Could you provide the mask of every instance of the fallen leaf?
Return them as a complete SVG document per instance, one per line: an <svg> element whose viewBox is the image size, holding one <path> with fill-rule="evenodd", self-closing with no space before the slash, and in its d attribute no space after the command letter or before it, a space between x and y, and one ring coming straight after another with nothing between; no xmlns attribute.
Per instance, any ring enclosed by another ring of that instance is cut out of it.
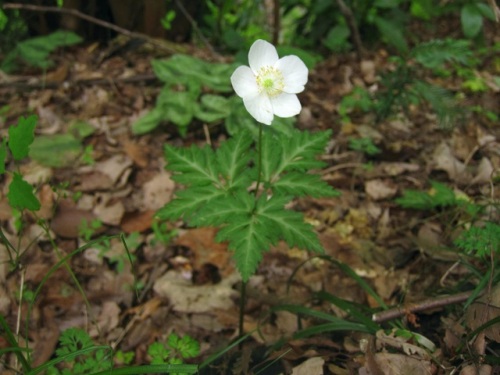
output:
<svg viewBox="0 0 500 375"><path fill-rule="evenodd" d="M168 298L172 307L176 311L186 313L209 313L216 309L228 309L235 305L233 299L237 297L238 292L232 288L235 283L241 280L240 275L236 272L222 279L220 283L213 285L193 285L190 280L186 280L178 271L168 271L165 275L156 280L153 288L157 295L164 298Z"/></svg>
<svg viewBox="0 0 500 375"><path fill-rule="evenodd" d="M389 199L395 196L398 190L396 186L390 181L386 181L381 179L376 179L365 182L365 191L369 197L376 201L380 200Z"/></svg>
<svg viewBox="0 0 500 375"><path fill-rule="evenodd" d="M446 172L451 180L456 181L460 181L462 184L470 180L470 176L466 172L465 164L458 160L453 154L449 146L445 142L441 142L435 149L432 157L432 161L434 165L434 169L438 170L442 170Z"/></svg>
<svg viewBox="0 0 500 375"><path fill-rule="evenodd" d="M500 317L500 285L496 285L491 291L491 292L481 297L469 306L466 312L466 325L472 330L474 330L485 323L493 319ZM486 337L500 344L500 323L497 323L488 327L484 331Z"/></svg>
<svg viewBox="0 0 500 375"><path fill-rule="evenodd" d="M293 368L292 375L323 375L324 373L323 368L325 361L322 357L313 357L308 359L299 365Z"/></svg>
<svg viewBox="0 0 500 375"><path fill-rule="evenodd" d="M51 222L51 229L58 235L64 238L78 238L80 231L80 227L84 221L89 223L98 218L91 212L72 207L67 207L63 205L56 211L56 213L54 217Z"/></svg>

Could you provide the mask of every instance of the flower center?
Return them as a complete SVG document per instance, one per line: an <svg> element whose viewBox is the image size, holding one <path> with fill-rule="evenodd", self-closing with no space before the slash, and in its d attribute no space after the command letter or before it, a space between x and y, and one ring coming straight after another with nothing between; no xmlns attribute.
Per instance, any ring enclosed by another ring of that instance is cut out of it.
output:
<svg viewBox="0 0 500 375"><path fill-rule="evenodd" d="M282 72L276 68L267 66L260 69L256 77L257 84L261 93L263 92L271 97L276 96L282 93L284 86L284 80Z"/></svg>

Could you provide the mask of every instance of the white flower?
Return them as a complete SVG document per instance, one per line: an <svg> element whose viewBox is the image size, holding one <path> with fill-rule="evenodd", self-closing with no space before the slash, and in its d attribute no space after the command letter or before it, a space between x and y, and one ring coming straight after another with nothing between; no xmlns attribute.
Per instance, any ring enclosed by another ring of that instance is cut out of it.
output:
<svg viewBox="0 0 500 375"><path fill-rule="evenodd" d="M303 91L308 78L308 69L299 57L291 55L279 59L276 49L273 45L263 40L256 40L249 50L249 66L239 66L231 76L231 81L236 94L241 97L248 112L258 121L267 125L271 125L274 115L281 117L291 117L300 113L301 105L296 94Z"/></svg>

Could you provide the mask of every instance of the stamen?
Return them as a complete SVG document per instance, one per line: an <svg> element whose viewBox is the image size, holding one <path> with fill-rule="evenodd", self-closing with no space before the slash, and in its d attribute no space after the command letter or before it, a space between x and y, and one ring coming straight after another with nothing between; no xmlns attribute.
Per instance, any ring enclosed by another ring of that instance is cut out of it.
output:
<svg viewBox="0 0 500 375"><path fill-rule="evenodd" d="M267 66L268 67L262 67L258 72L257 77L256 75L257 84L261 93L264 92L271 97L276 96L282 93L284 86L284 80L282 72L276 68Z"/></svg>

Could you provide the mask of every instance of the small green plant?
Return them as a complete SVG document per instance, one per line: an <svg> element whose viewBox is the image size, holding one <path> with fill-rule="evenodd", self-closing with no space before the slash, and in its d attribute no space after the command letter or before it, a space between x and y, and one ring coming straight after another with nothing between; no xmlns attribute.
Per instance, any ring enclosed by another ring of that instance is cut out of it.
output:
<svg viewBox="0 0 500 375"><path fill-rule="evenodd" d="M341 101L339 105L338 112L341 117L343 123L347 123L351 121L349 116L352 112L356 111L360 111L366 113L373 109L374 105L374 101L370 94L366 89L356 85L350 94L344 96Z"/></svg>
<svg viewBox="0 0 500 375"><path fill-rule="evenodd" d="M500 253L500 226L497 224L489 221L480 226L472 226L461 234L459 238L454 241L455 245L464 251L467 255L473 255L480 258L494 257Z"/></svg>
<svg viewBox="0 0 500 375"><path fill-rule="evenodd" d="M404 208L416 209L417 210L432 210L438 208L443 208L464 205L472 209L475 205L455 194L455 192L444 184L435 181L431 181L431 188L429 191L409 190L404 190L402 197L396 199L395 202Z"/></svg>
<svg viewBox="0 0 500 375"><path fill-rule="evenodd" d="M59 341L59 346L56 350L55 354L60 359L65 358L63 367L61 364L62 369L59 369L54 366L47 370L47 375L83 375L99 371L110 370L113 366L113 358L111 348L96 347L93 341L84 330L77 328L70 328L62 332Z"/></svg>
<svg viewBox="0 0 500 375"><path fill-rule="evenodd" d="M49 35L32 38L18 43L14 49L7 54L0 65L0 69L6 72L10 72L17 68L19 59L27 64L38 68L47 69L53 64L49 57L52 52L61 47L74 45L79 43L83 40L76 34L68 31L57 31Z"/></svg>
<svg viewBox="0 0 500 375"><path fill-rule="evenodd" d="M367 155L372 156L379 154L382 151L372 142L374 141L370 138L353 138L349 139L349 148L355 151L359 151Z"/></svg>
<svg viewBox="0 0 500 375"><path fill-rule="evenodd" d="M180 337L174 333L170 333L167 338L166 343L156 342L149 346L147 352L151 359L151 364L183 364L186 359L193 358L199 355L200 351L200 345L196 340L187 335ZM185 375L182 373L175 373L178 375Z"/></svg>
<svg viewBox="0 0 500 375"><path fill-rule="evenodd" d="M25 209L33 211L39 210L41 206L39 201L34 192L34 187L24 180L17 167L17 171L7 172L6 167L8 160L8 150L15 164L28 157L30 146L33 142L35 137L34 133L37 122L37 118L34 114L30 116L19 118L16 126L11 126L8 131L9 139L4 138L1 142L0 147L0 174L9 173L11 177L7 198L11 207L21 211Z"/></svg>
<svg viewBox="0 0 500 375"><path fill-rule="evenodd" d="M155 108L133 124L132 129L135 134L143 134L151 131L163 122L170 122L177 126L181 135L185 135L188 126L195 118L206 123L210 123L222 120L229 116L230 110L229 99L218 94L231 91L228 77L234 66L230 64L211 64L190 56L182 55L176 55L168 60L152 60L153 69L158 78L166 84L157 99ZM206 94L203 90L210 90Z"/></svg>

